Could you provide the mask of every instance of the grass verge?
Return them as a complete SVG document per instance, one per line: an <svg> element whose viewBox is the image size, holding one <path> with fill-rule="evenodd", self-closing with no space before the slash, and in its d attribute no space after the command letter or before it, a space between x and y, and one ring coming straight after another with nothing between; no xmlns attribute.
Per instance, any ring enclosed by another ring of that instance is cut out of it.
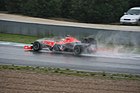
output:
<svg viewBox="0 0 140 93"><path fill-rule="evenodd" d="M39 37L31 36L24 35L14 34L10 34L0 33L0 41L4 41L13 42L23 43L27 43L28 44L33 42L38 39L39 39Z"/></svg>
<svg viewBox="0 0 140 93"><path fill-rule="evenodd" d="M102 72L89 72L79 71L67 69L58 68L46 67L42 67L36 66L38 67L27 66L23 66L7 65L0 65L0 70L15 70L24 71L28 72L26 71L31 71L39 73L49 74L47 73L53 74L62 75L60 74L65 75L75 76L84 77L90 77L104 79L120 80L139 80L140 82L140 75L124 74L114 74Z"/></svg>

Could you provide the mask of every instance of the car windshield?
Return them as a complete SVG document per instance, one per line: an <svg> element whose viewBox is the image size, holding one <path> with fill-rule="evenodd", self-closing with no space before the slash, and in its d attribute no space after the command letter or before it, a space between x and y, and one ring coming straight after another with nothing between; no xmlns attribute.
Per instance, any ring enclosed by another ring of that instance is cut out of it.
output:
<svg viewBox="0 0 140 93"><path fill-rule="evenodd" d="M127 15L140 15L140 10L138 9L130 9L129 11L128 9Z"/></svg>

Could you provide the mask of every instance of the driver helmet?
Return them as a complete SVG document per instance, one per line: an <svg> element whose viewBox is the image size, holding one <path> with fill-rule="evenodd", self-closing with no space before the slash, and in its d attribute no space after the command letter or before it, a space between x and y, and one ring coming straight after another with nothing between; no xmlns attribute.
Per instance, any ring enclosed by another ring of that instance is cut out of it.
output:
<svg viewBox="0 0 140 93"><path fill-rule="evenodd" d="M70 35L66 35L66 37L70 37Z"/></svg>

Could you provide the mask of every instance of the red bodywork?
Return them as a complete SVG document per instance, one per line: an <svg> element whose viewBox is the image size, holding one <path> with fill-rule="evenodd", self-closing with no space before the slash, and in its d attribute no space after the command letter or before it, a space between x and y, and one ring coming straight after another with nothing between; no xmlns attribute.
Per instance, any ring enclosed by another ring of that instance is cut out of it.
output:
<svg viewBox="0 0 140 93"><path fill-rule="evenodd" d="M77 42L81 42L80 41L73 37L66 37L65 39L61 39L61 40L57 42L49 40L46 40L42 41L43 44L48 45L52 47L56 44L60 44L61 45L69 43Z"/></svg>
<svg viewBox="0 0 140 93"><path fill-rule="evenodd" d="M69 43L77 42L81 42L80 41L73 37L67 37L65 38L60 40L60 41L46 40L41 41L41 44L46 45L52 47L56 44L60 44L61 45ZM27 50L32 50L33 46L24 46L24 49Z"/></svg>

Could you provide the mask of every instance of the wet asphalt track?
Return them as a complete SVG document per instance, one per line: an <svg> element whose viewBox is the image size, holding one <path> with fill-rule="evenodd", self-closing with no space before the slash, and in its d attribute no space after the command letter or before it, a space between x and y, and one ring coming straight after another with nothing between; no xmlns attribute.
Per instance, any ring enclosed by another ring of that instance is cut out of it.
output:
<svg viewBox="0 0 140 93"><path fill-rule="evenodd" d="M99 71L103 72L103 71L107 72L124 73L136 74L140 74L140 58L116 58L107 57L93 56L81 56L77 57L72 55L73 54L57 54L49 52L36 52L38 53L30 52L25 52L22 47L18 47L10 46L0 45L0 64L12 64L19 65L34 66L57 67L73 69L87 71Z"/></svg>

